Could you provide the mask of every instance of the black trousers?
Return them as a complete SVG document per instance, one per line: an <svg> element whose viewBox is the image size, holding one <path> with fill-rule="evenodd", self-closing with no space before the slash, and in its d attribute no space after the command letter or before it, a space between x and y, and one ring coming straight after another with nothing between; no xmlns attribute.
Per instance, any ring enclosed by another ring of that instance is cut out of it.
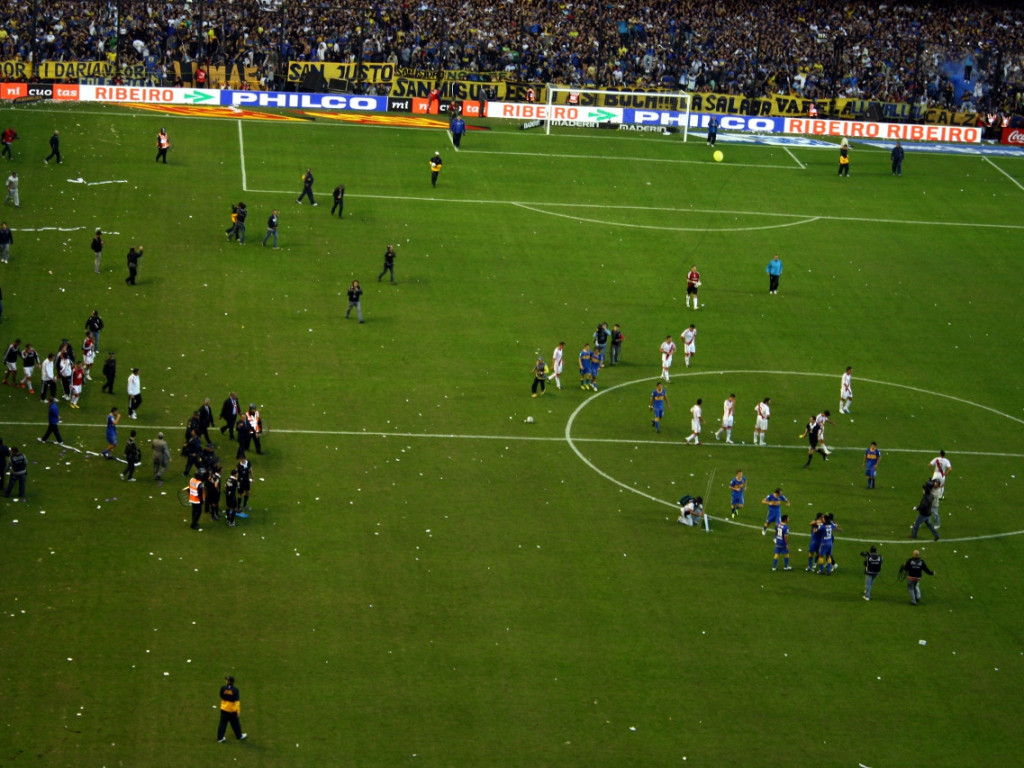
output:
<svg viewBox="0 0 1024 768"><path fill-rule="evenodd" d="M224 738L228 724L230 724L234 734L237 739L241 739L242 733L239 715L234 712L229 712L222 710L220 712L220 720L217 735L218 740Z"/></svg>
<svg viewBox="0 0 1024 768"><path fill-rule="evenodd" d="M48 424L48 427L45 433L41 439L45 441L52 435L59 444L63 442L58 425L54 424Z"/></svg>
<svg viewBox="0 0 1024 768"><path fill-rule="evenodd" d="M770 275L770 292L776 292L778 289L780 277L779 275Z"/></svg>
<svg viewBox="0 0 1024 768"><path fill-rule="evenodd" d="M106 380L101 390L103 392L107 392L113 394L114 381L115 375L106 375Z"/></svg>
<svg viewBox="0 0 1024 768"><path fill-rule="evenodd" d="M16 481L18 482L19 488L17 496L19 498L24 498L25 494L26 474L15 475L11 473L5 494L6 497L10 497L13 488Z"/></svg>

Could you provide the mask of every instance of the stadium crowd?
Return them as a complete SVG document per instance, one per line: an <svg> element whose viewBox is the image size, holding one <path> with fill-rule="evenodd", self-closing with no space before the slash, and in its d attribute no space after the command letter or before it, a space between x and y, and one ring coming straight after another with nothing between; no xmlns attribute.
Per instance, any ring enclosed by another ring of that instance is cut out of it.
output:
<svg viewBox="0 0 1024 768"><path fill-rule="evenodd" d="M46 5L4 0L0 26L0 60L109 60L146 65L151 74L166 77L170 61L203 61L259 67L266 83L271 85L289 60L386 62L426 70L502 71L511 80L599 87L666 87L744 95L795 94L810 98L848 97L921 102L937 107L1016 110L1024 97L1024 7L998 1L967 6L941 0L903 5L823 0L743 0L725 4L712 0L623 0L612 5L588 0L553 2L518 0L380 0L374 3L302 2L286 0L250 0L238 3L174 0L158 3L54 0Z"/></svg>

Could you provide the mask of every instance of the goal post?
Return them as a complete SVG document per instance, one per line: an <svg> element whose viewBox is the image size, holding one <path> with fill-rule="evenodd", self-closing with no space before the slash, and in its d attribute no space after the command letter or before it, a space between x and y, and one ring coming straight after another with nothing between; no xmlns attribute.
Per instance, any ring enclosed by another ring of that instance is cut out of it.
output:
<svg viewBox="0 0 1024 768"><path fill-rule="evenodd" d="M550 115L554 106L574 106L585 108L586 114L574 122L581 124L606 121L618 122L603 115L601 108L624 110L635 120L642 120L645 124L678 129L685 142L688 138L691 110L691 95L684 92L646 92L617 89L606 90L547 84L545 88L546 104ZM545 120L545 133L550 134L552 120Z"/></svg>

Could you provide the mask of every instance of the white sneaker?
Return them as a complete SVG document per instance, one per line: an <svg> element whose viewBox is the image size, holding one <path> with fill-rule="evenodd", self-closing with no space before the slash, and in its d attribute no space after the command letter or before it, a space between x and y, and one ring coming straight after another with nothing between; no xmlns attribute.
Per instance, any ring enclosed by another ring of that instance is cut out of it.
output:
<svg viewBox="0 0 1024 768"><path fill-rule="evenodd" d="M240 736L240 740L244 740L247 739L247 733L243 733L241 737Z"/></svg>

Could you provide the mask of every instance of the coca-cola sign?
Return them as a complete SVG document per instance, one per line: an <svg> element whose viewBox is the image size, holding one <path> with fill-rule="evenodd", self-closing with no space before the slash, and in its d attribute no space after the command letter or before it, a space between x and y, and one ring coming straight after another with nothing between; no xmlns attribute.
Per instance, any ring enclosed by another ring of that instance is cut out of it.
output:
<svg viewBox="0 0 1024 768"><path fill-rule="evenodd" d="M1002 128L1001 144L1024 146L1024 129L1018 128Z"/></svg>

